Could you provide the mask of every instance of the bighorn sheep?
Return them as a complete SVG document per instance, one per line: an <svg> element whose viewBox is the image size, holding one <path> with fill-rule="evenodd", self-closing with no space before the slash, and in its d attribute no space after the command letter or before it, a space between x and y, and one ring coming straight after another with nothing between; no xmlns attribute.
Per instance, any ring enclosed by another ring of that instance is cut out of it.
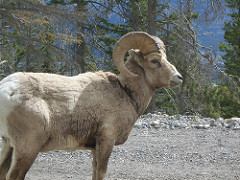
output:
<svg viewBox="0 0 240 180"><path fill-rule="evenodd" d="M100 71L95 73L89 72L72 77L43 73L25 73L21 72L13 74L3 79L0 83L0 132L2 139L2 143L0 167L0 180L23 180L39 152L43 152L55 150L75 150L80 149L91 150L93 157L93 171L92 180L103 180L106 173L108 160L114 145L123 144L127 139L136 121L147 107L154 93L155 89L163 87L174 87L182 83L182 77L175 67L167 61L166 57L164 44L158 37L152 36L144 32L131 32L122 37L115 45L113 52L113 60L116 67L120 73L118 76L110 72L104 72ZM129 52L128 60L124 64L124 56Z"/></svg>

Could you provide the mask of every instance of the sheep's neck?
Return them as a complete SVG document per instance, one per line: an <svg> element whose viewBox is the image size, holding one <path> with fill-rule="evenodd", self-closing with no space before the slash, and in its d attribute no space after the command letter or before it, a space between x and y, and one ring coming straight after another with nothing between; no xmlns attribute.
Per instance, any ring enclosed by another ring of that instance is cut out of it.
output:
<svg viewBox="0 0 240 180"><path fill-rule="evenodd" d="M131 98L136 104L136 106L137 112L139 116L143 114L150 102L154 93L154 91L147 82L145 78L145 76L143 72L139 72L138 75L138 77L132 78L123 77L120 74L118 78L122 86L123 87L128 90L129 90ZM138 69L139 71L143 71L144 70ZM135 66L135 70L136 72L136 68Z"/></svg>

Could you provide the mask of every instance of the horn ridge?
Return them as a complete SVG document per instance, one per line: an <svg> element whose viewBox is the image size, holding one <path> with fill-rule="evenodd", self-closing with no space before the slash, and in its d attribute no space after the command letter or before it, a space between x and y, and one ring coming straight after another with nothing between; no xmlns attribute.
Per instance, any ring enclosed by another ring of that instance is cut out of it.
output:
<svg viewBox="0 0 240 180"><path fill-rule="evenodd" d="M131 49L139 49L143 54L147 54L151 52L160 52L161 48L162 48L161 44L161 40L158 37L152 36L145 32L137 31L133 31L135 32L130 32L121 37L116 43L113 50L113 61L116 67L119 71L119 72L125 76L130 77L134 77L138 76L134 74L127 69L124 62L124 58L126 53Z"/></svg>

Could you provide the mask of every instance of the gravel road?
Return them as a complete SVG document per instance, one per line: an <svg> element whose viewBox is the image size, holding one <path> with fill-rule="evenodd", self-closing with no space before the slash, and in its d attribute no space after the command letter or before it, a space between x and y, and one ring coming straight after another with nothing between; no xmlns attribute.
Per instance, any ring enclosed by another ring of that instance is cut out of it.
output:
<svg viewBox="0 0 240 180"><path fill-rule="evenodd" d="M108 171L106 180L174 180L188 179L199 180L218 179L229 180L233 179L240 180L240 130L226 129L212 127L207 129L183 128L176 129L164 128L139 128L135 127L132 132L127 142L123 145L115 147L108 164ZM91 153L87 151L79 151L71 152L59 151L57 152L40 153L26 177L26 180L91 180Z"/></svg>

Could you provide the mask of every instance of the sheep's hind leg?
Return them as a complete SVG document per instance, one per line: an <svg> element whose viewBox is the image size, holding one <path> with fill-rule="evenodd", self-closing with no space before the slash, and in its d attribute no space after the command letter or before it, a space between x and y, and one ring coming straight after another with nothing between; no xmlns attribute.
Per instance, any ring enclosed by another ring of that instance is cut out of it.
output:
<svg viewBox="0 0 240 180"><path fill-rule="evenodd" d="M6 180L6 175L9 170L11 164L13 148L11 146L10 148L10 143L8 138L2 137L2 145L1 152L0 169L0 180Z"/></svg>
<svg viewBox="0 0 240 180"><path fill-rule="evenodd" d="M103 180L106 174L108 161L110 156L113 149L114 144L114 140L106 139L102 138L104 139L98 139L96 143L96 150L95 154L96 162L96 180Z"/></svg>
<svg viewBox="0 0 240 180"><path fill-rule="evenodd" d="M96 151L94 150L92 150L92 154L93 158L92 163L92 173L93 171L92 176L92 180L96 180L96 170L97 166L96 155Z"/></svg>
<svg viewBox="0 0 240 180"><path fill-rule="evenodd" d="M26 137L22 137L17 140L19 141L14 141L13 153L12 158L12 164L11 162L10 170L8 171L6 180L24 180L25 177L28 171L32 165L43 145L46 141L45 137L41 137L40 135L34 135L36 136Z"/></svg>
<svg viewBox="0 0 240 180"><path fill-rule="evenodd" d="M9 172L8 171L6 180L24 180L26 174L30 168L36 158L38 154L38 152L30 152L24 151L26 152L17 149L17 147L14 147L13 149L13 153L11 166Z"/></svg>

